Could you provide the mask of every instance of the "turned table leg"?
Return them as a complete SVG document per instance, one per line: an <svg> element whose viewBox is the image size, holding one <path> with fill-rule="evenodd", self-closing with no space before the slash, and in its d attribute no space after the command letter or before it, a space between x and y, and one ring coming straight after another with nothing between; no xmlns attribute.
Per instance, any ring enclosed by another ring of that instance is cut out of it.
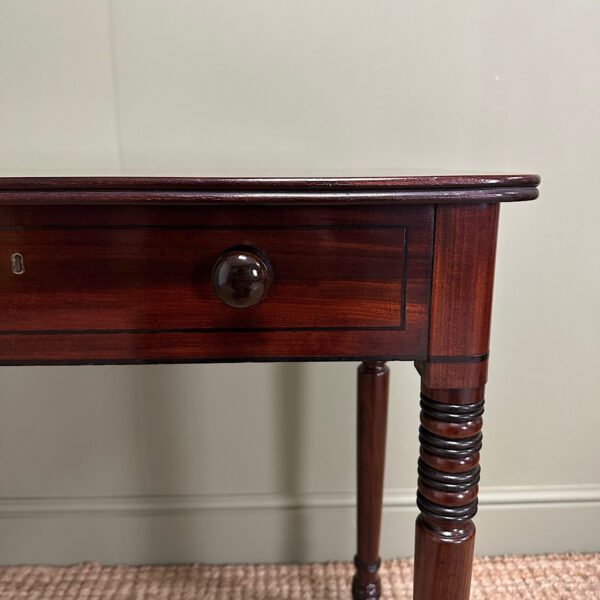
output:
<svg viewBox="0 0 600 600"><path fill-rule="evenodd" d="M421 513L416 521L414 600L468 600L469 596L475 534L475 527L472 520L477 511L477 499L479 476L479 453L482 443L483 387L469 389L429 389L423 386L421 397L420 457L418 464L418 482L417 503Z"/></svg>
<svg viewBox="0 0 600 600"><path fill-rule="evenodd" d="M357 551L355 558L356 569L352 586L353 600L375 599L380 597L380 582L378 572L380 561L379 552L383 491L388 394L389 370L384 361L362 362L358 369L357 422Z"/></svg>
<svg viewBox="0 0 600 600"><path fill-rule="evenodd" d="M420 512L416 526L414 600L468 600L469 596L475 531L472 520L477 510L477 501L484 389L487 378L490 326L499 205L490 204L436 207L428 353L427 359L415 362L422 382L419 474L417 501Z"/></svg>

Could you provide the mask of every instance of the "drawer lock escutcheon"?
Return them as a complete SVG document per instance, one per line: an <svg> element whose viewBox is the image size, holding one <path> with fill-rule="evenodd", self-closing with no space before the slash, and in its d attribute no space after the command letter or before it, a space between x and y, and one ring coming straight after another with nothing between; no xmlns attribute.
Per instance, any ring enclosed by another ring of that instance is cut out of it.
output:
<svg viewBox="0 0 600 600"><path fill-rule="evenodd" d="M11 256L11 269L13 274L17 275L21 275L25 273L25 265L23 255L20 253L13 253Z"/></svg>

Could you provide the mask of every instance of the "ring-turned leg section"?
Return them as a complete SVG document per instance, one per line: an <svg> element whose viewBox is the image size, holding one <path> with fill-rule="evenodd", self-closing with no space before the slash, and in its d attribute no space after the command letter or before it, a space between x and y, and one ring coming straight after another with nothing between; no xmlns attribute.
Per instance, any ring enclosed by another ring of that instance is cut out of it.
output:
<svg viewBox="0 0 600 600"><path fill-rule="evenodd" d="M378 571L380 563L379 552L383 490L386 434L389 376L389 370L384 361L363 362L358 369L357 422L357 551L355 558L356 569L352 586L353 600L375 599L380 597L380 582Z"/></svg>
<svg viewBox="0 0 600 600"><path fill-rule="evenodd" d="M475 532L472 520L477 511L477 496L480 473L479 454L482 444L482 417L484 405L484 388L464 389L429 389L423 386L421 397L420 457L418 463L418 482L417 503L421 513L416 521L414 600L469 600Z"/></svg>

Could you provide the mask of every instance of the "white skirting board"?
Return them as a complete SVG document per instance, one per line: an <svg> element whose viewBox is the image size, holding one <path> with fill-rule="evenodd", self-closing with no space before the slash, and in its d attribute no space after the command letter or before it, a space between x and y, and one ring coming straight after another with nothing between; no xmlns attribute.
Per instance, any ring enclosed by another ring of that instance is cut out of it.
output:
<svg viewBox="0 0 600 600"><path fill-rule="evenodd" d="M348 493L289 496L252 494L153 497L59 498L13 498L0 500L0 564L42 563L61 564L90 561L112 564L118 563L229 562L307 562L351 559L354 552L355 526L354 493ZM480 494L480 511L475 520L478 530L476 550L477 554L536 553L600 550L600 486L595 485L483 488ZM383 558L412 555L414 521L416 513L413 490L388 490L385 497L381 551Z"/></svg>

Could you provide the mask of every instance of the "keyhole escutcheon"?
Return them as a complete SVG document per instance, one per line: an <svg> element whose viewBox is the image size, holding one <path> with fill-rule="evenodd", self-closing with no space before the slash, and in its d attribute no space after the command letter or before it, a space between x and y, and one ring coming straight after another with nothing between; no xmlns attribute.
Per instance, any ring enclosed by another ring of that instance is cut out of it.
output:
<svg viewBox="0 0 600 600"><path fill-rule="evenodd" d="M11 268L13 274L18 275L24 274L25 270L25 267L23 255L20 253L13 253L11 257Z"/></svg>

